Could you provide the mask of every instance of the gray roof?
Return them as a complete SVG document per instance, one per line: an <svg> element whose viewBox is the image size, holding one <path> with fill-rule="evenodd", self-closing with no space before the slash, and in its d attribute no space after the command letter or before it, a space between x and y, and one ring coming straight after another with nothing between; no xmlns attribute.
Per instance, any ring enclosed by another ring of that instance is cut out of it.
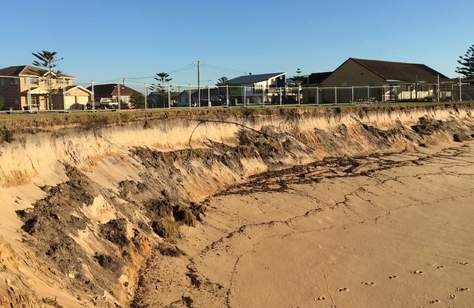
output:
<svg viewBox="0 0 474 308"><path fill-rule="evenodd" d="M230 80L228 82L229 85L247 85L256 83L268 80L269 79L280 76L285 74L287 73L281 72L279 73L274 73L250 75L241 76Z"/></svg>

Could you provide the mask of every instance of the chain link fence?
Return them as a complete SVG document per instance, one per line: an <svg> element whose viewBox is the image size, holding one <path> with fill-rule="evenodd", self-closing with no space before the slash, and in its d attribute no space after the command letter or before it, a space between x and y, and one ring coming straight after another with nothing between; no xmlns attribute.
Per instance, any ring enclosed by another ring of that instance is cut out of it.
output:
<svg viewBox="0 0 474 308"><path fill-rule="evenodd" d="M401 84L382 86L303 87L278 87L232 86L226 85L218 86L202 85L198 86L165 84L157 85L128 82L117 82L102 84L81 84L73 83L73 78L55 78L28 76L15 77L9 76L0 76L0 112L61 112L75 110L110 110L133 109L234 107L239 106L243 107L260 106L340 104L366 104L408 102L457 102L474 100L474 85L454 81L449 83L431 84Z"/></svg>

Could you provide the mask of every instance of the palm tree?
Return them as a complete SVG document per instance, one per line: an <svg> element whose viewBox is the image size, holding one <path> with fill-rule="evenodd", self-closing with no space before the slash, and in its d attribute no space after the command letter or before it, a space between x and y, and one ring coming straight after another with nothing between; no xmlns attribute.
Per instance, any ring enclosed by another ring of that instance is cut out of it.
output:
<svg viewBox="0 0 474 308"><path fill-rule="evenodd" d="M64 58L59 58L57 52L43 50L39 52L33 52L32 54L35 58L32 64L36 66L48 70L48 78L47 82L48 88L47 109L51 109L51 81L51 77L52 73L60 73L56 69L59 63Z"/></svg>

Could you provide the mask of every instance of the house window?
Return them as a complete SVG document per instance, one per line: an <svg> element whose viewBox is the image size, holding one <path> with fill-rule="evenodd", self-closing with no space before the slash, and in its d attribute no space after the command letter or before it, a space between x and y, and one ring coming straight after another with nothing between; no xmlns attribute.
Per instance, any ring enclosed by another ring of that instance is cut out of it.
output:
<svg viewBox="0 0 474 308"><path fill-rule="evenodd" d="M32 96L31 97L31 106L34 107L39 107L39 96L34 95Z"/></svg>
<svg viewBox="0 0 474 308"><path fill-rule="evenodd" d="M37 85L39 84L39 80L36 78L30 78L29 81L31 85Z"/></svg>

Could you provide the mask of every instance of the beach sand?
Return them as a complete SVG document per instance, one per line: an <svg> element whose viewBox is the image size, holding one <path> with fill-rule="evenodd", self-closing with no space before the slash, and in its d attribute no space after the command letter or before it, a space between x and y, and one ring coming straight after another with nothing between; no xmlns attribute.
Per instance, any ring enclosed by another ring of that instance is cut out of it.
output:
<svg viewBox="0 0 474 308"><path fill-rule="evenodd" d="M183 238L177 241L178 254L173 256L156 254L143 270L137 297L142 303L152 306L187 307L474 307L474 143L470 142L446 148L436 147L416 151L343 159L329 159L309 165L259 175L242 184L232 187L208 201L206 215L200 225L183 230Z"/></svg>

